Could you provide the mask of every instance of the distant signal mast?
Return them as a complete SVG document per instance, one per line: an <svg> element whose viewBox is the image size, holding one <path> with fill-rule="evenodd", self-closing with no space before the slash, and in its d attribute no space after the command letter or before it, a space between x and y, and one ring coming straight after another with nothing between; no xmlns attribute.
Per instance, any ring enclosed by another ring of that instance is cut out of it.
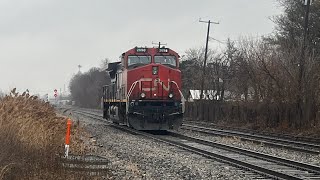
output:
<svg viewBox="0 0 320 180"><path fill-rule="evenodd" d="M78 70L79 68L78 73L81 73L81 70L82 66L80 65L78 65Z"/></svg>

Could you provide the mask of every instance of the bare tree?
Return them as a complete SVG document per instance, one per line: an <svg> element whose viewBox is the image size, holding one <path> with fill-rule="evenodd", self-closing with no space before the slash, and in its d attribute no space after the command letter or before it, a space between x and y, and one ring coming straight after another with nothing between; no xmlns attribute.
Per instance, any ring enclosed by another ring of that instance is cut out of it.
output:
<svg viewBox="0 0 320 180"><path fill-rule="evenodd" d="M186 55L183 60L180 64L180 69L182 72L182 80L184 91L183 89L184 93L186 93L191 89L199 89L201 88L202 74L202 70L204 59L204 54L205 50L202 46L201 48L195 48L189 49L186 51ZM208 51L208 60L213 59L214 51L210 49ZM208 79L206 76L205 81L205 89L208 89ZM208 72L207 75L208 77Z"/></svg>
<svg viewBox="0 0 320 180"><path fill-rule="evenodd" d="M99 68L93 68L88 71L88 72L80 74L76 74L71 80L69 86L72 100L74 100L78 106L91 108L95 108L99 107L102 95L102 87L105 85L110 84L110 78L106 71L100 71Z"/></svg>
<svg viewBox="0 0 320 180"><path fill-rule="evenodd" d="M0 99L2 99L5 95L0 89Z"/></svg>
<svg viewBox="0 0 320 180"><path fill-rule="evenodd" d="M272 20L276 23L276 32L269 40L274 43L281 46L279 47L286 46L281 50L288 50L293 47L297 47L301 45L303 40L304 34L305 18L304 20L305 14L305 6L302 0L278 0L280 4L284 9L284 13L280 15L275 16ZM320 51L320 33L318 29L320 28L320 24L318 20L320 17L320 1L313 1L310 9L310 13L308 31L307 45L309 46L310 50L315 52L316 55L319 55ZM287 49L288 45L291 48Z"/></svg>
<svg viewBox="0 0 320 180"><path fill-rule="evenodd" d="M103 69L103 71L107 69L108 68L108 64L112 61L108 58L104 58L106 59L102 59L101 62L100 67L102 71Z"/></svg>
<svg viewBox="0 0 320 180"><path fill-rule="evenodd" d="M247 117L255 117L262 124L268 126L277 127L281 126L285 127L300 128L314 126L320 123L320 60L320 24L318 20L320 17L320 1L313 1L310 10L309 36L307 37L306 48L302 48L303 46L304 16L305 10L300 0L278 0L284 8L284 14L277 16L273 19L277 25L275 33L272 36L260 38L241 38L235 42L228 40L226 49L222 54L214 53L209 57L207 75L205 78L205 85L206 89L215 90L212 96L219 97L223 100L225 90L228 90L233 95L232 102L237 102L237 108L236 113L230 112L234 118L243 123L248 122ZM183 71L186 78L185 82L192 78L193 80L187 88L198 87L201 79L200 72L203 56L203 50L192 49L188 51L188 59L194 59L188 64L192 67L187 71ZM301 81L301 59L304 61ZM221 106L214 111L219 114ZM232 103L228 104L233 107Z"/></svg>

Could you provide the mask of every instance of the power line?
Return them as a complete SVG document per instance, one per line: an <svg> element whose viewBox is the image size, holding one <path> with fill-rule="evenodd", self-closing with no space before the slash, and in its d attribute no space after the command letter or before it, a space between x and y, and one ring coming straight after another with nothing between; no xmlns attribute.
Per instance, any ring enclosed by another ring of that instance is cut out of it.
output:
<svg viewBox="0 0 320 180"><path fill-rule="evenodd" d="M214 41L218 42L222 44L227 44L228 40L220 40L216 38L210 37L209 36L209 41ZM263 38L265 36L263 35L260 36L256 35L258 36L248 36L248 39L251 40L259 40ZM239 43L243 40L242 39L234 40L235 39L231 39L229 40L233 42ZM267 35L271 35L271 33L269 34L265 34Z"/></svg>
<svg viewBox="0 0 320 180"><path fill-rule="evenodd" d="M227 41L225 40L221 40L223 41L213 38L214 37L209 37L209 41L211 41L212 40L222 44L227 44Z"/></svg>

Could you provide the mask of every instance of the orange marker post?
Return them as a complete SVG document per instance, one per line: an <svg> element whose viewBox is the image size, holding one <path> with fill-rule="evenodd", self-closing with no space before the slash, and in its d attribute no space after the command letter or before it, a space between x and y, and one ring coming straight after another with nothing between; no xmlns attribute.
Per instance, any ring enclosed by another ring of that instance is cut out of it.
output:
<svg viewBox="0 0 320 180"><path fill-rule="evenodd" d="M65 157L68 157L69 150L70 138L71 130L71 126L72 122L71 119L68 118L67 123L67 127L65 141Z"/></svg>

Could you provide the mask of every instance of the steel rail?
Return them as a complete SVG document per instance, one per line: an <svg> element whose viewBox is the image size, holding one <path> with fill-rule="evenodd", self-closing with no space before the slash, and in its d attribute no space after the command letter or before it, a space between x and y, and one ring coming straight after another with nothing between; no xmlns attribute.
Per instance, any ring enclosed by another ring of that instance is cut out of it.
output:
<svg viewBox="0 0 320 180"><path fill-rule="evenodd" d="M266 140L270 140L280 142L292 144L299 145L312 148L319 149L320 149L320 145L312 143L300 141L295 141L278 137L269 136L256 134L249 133L236 131L228 130L224 130L220 129L210 128L198 126L187 124L183 124L183 126L188 127L195 128L212 131L224 133L226 133L234 135L247 137L258 138Z"/></svg>
<svg viewBox="0 0 320 180"><path fill-rule="evenodd" d="M238 132L254 134L271 137L277 138L281 137L279 138L290 140L299 141L309 143L320 144L320 138L304 137L295 135L287 134L274 133L266 132L262 132L255 130L251 129L239 128L221 125L219 125L212 123L205 123L192 121L189 120L184 122L188 122L190 124L200 124L201 126L206 125L206 126L210 126L217 129L226 130L238 131Z"/></svg>
<svg viewBox="0 0 320 180"><path fill-rule="evenodd" d="M319 148L320 150L320 145L313 144L305 142L288 140L279 138L265 136L259 135L240 132L235 131L227 130L216 129L203 127L186 124L183 124L181 128L184 129L206 134L222 136L233 137L235 136L240 138L241 140L250 141L257 143L261 143L272 146L290 149L293 150L312 154L316 154L316 155L320 153ZM312 149L307 149L307 148L311 148Z"/></svg>
<svg viewBox="0 0 320 180"><path fill-rule="evenodd" d="M278 163L292 167L294 167L319 174L320 174L320 167L316 166L287 159L269 155L262 153L260 153L253 151L245 149L227 145L215 142L205 140L198 138L188 136L173 132L170 132L171 135L182 138L188 140L197 142L206 145L223 149L230 151L236 152L240 154L244 154L252 157L259 158L277 163Z"/></svg>

